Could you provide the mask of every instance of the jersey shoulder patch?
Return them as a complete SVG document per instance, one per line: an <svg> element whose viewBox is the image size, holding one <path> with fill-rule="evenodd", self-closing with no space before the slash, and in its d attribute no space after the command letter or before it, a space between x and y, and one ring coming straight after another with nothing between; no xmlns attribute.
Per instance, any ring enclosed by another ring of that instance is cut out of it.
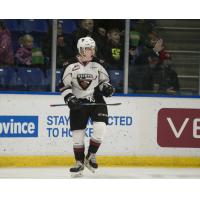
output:
<svg viewBox="0 0 200 200"><path fill-rule="evenodd" d="M72 71L76 71L76 70L80 69L80 65L76 64L72 67Z"/></svg>

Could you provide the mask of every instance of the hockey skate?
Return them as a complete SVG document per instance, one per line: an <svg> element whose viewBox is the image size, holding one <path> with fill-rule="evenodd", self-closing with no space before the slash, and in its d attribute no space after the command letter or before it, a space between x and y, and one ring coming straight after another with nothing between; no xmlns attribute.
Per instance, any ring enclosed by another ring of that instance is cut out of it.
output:
<svg viewBox="0 0 200 200"><path fill-rule="evenodd" d="M87 168L92 172L95 173L95 171L98 167L98 164L96 162L96 158L95 154L91 154L93 153L89 154L88 154L85 159L85 162L84 163Z"/></svg>
<svg viewBox="0 0 200 200"><path fill-rule="evenodd" d="M71 177L75 178L78 177L82 177L83 176L84 164L80 161L76 161L76 163L74 167L70 168Z"/></svg>

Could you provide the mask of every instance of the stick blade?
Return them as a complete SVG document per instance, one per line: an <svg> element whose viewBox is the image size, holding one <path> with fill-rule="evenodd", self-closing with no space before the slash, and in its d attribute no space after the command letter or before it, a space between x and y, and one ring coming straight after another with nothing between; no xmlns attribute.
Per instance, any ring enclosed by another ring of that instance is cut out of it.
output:
<svg viewBox="0 0 200 200"><path fill-rule="evenodd" d="M50 107L65 106L67 106L67 104L51 104Z"/></svg>

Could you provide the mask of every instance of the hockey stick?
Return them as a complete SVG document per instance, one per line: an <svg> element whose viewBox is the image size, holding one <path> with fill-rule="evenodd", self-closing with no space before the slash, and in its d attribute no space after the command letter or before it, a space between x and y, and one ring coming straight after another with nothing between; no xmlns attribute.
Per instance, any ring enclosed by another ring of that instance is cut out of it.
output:
<svg viewBox="0 0 200 200"><path fill-rule="evenodd" d="M123 103L107 103L109 104L103 103L82 103L79 105L84 106L88 106L99 105L114 106L120 105ZM67 106L67 104L51 104L50 106L52 107L63 106Z"/></svg>

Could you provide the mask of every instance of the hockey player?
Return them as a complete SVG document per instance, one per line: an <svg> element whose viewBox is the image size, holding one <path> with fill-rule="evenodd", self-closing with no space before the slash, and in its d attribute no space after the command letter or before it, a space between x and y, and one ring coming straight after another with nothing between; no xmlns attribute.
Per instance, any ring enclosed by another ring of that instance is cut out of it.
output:
<svg viewBox="0 0 200 200"><path fill-rule="evenodd" d="M81 103L105 103L103 96L110 97L114 93L114 89L109 82L109 77L106 71L102 65L99 61L95 56L95 41L90 37L83 37L78 40L77 47L78 53L76 57L69 63L67 65L63 73L62 80L62 86L60 90L64 99L70 110L70 127L73 134L73 147L76 163L74 167L70 168L70 172L75 175L81 175L84 169L84 165L93 172L98 168L98 164L96 162L96 154L102 142L104 134L106 130L106 126L108 122L108 115L107 106L103 105L81 106ZM84 140L85 132L87 124L89 117L93 122L93 134L90 140L88 150L86 157L85 156L85 151Z"/></svg>

